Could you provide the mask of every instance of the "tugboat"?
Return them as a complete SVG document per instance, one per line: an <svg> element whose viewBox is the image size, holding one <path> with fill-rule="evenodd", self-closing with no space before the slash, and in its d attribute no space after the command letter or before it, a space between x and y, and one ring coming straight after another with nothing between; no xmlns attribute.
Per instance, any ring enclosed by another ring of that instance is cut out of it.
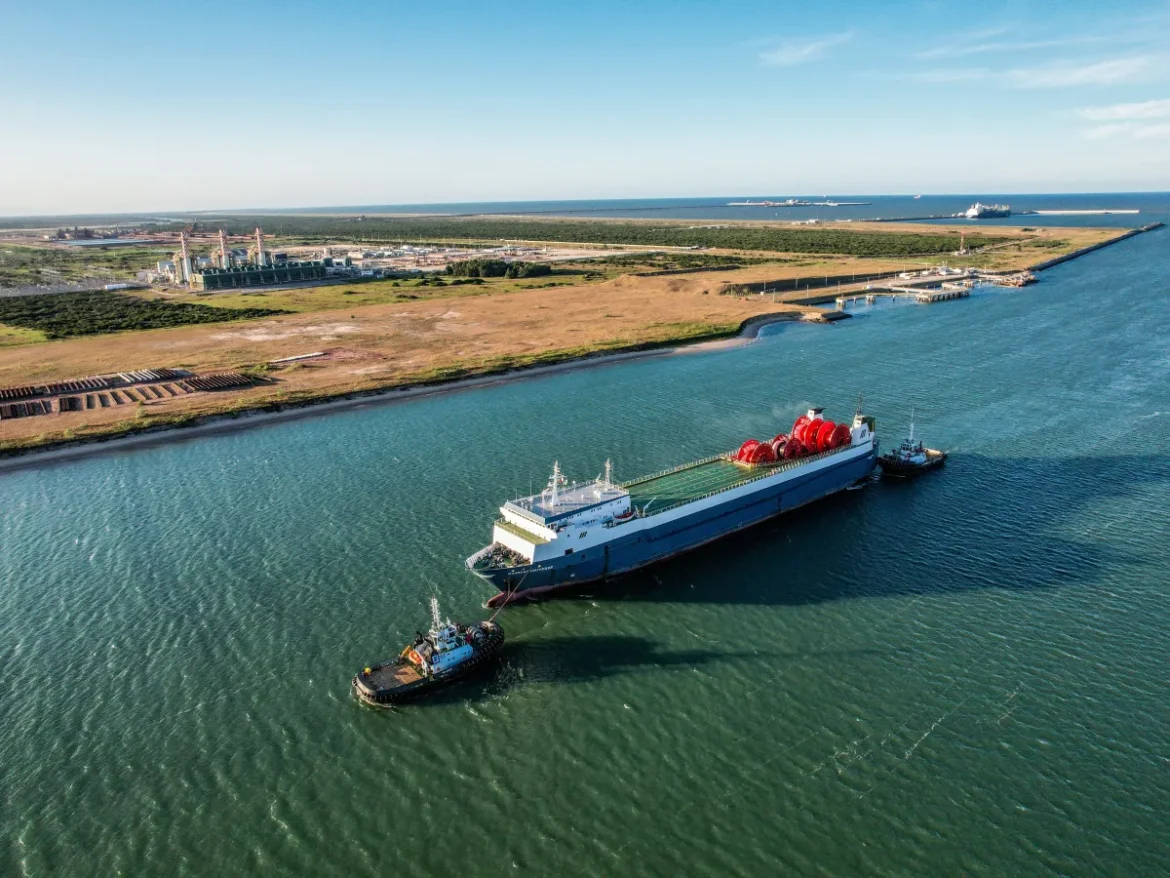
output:
<svg viewBox="0 0 1170 878"><path fill-rule="evenodd" d="M502 627L492 620L469 624L459 624L441 618L437 599L433 595L430 601L432 624L427 634L419 633L411 644L407 645L396 660L366 667L352 679L352 690L361 701L372 706L384 707L417 696L461 677L492 659L505 641Z"/></svg>
<svg viewBox="0 0 1170 878"><path fill-rule="evenodd" d="M877 463L884 474L904 477L940 466L946 460L947 452L925 447L921 441L914 440L914 426L912 417L908 436L898 448L877 458Z"/></svg>

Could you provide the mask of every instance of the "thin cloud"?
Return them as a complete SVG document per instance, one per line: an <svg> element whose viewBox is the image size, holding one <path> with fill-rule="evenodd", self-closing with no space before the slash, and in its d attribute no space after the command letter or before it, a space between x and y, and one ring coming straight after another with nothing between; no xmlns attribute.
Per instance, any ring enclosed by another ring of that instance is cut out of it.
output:
<svg viewBox="0 0 1170 878"><path fill-rule="evenodd" d="M1122 103L1109 106L1082 108L1076 111L1077 115L1087 120L1105 122L1109 121L1160 118L1170 116L1170 99L1164 99L1133 103Z"/></svg>
<svg viewBox="0 0 1170 878"><path fill-rule="evenodd" d="M1102 42L1107 38L1100 36L1084 36L1057 39L1025 41L1017 40L1004 40L979 43L967 43L938 46L916 53L917 58L925 60L949 57L960 57L980 54L1031 51L1040 49L1064 47Z"/></svg>
<svg viewBox="0 0 1170 878"><path fill-rule="evenodd" d="M805 63L821 57L829 49L852 40L853 32L844 32L809 41L797 42L792 41L784 43L772 49L758 53L761 63L766 66L792 66Z"/></svg>
<svg viewBox="0 0 1170 878"><path fill-rule="evenodd" d="M1170 66L1170 60L1143 55L1113 59L1078 65L1064 60L1048 65L1000 71L985 67L936 68L909 74L902 78L929 83L949 83L973 81L987 81L1002 87L1020 89L1038 89L1112 85L1150 80Z"/></svg>
<svg viewBox="0 0 1170 878"><path fill-rule="evenodd" d="M1141 140L1152 139L1170 138L1170 123L1145 124L1132 122L1121 122L1117 123L1095 126L1087 129L1083 132L1086 138L1095 140L1125 137Z"/></svg>
<svg viewBox="0 0 1170 878"><path fill-rule="evenodd" d="M1039 88L1057 88L1090 85L1110 85L1137 81L1146 78L1153 68L1152 58L1146 56L1133 56L1113 59L1085 65L1079 65L1063 62L1040 67L1022 68L1010 71L1004 76L1004 83L1012 87L1028 89Z"/></svg>
<svg viewBox="0 0 1170 878"><path fill-rule="evenodd" d="M906 78L929 83L948 83L986 80L992 78L993 72L986 68L938 68L908 75Z"/></svg>

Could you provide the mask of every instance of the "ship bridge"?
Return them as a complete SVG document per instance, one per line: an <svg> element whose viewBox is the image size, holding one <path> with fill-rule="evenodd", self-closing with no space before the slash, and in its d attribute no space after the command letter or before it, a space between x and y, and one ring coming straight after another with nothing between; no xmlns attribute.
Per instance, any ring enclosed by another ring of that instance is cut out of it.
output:
<svg viewBox="0 0 1170 878"><path fill-rule="evenodd" d="M547 487L541 493L509 501L500 509L508 518L510 513L538 525L555 530L568 523L582 523L622 512L629 508L628 492L611 481L611 465L607 462L605 477L586 483L567 484L556 463Z"/></svg>
<svg viewBox="0 0 1170 878"><path fill-rule="evenodd" d="M604 477L589 482L568 484L556 463L547 487L541 493L512 500L499 507L503 517L497 521L493 533L493 541L529 561L536 560L538 554L555 551L559 554L561 542L571 537L583 539L592 532L595 540L601 531L596 525L631 517L630 493L612 481L612 465L607 461ZM573 544L584 548L586 544Z"/></svg>

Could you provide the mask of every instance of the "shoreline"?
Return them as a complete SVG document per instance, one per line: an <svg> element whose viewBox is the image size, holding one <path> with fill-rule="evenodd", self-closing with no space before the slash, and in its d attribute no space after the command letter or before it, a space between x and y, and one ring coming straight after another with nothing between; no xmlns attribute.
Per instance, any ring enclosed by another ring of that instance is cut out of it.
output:
<svg viewBox="0 0 1170 878"><path fill-rule="evenodd" d="M46 446L0 452L0 473L96 455L167 443L352 409L365 405L388 404L439 394L457 392L582 369L656 357L734 348L752 343L766 325L802 321L806 312L791 310L755 315L744 320L735 332L690 340L635 346L628 349L584 355L541 365L508 369L462 378L319 397L290 403L264 403L243 411L194 417L189 422L151 426L124 434L65 440ZM1031 266L1032 271L1043 271L1144 233L1163 228L1164 223L1154 222L1138 228L1126 230L1106 240Z"/></svg>
<svg viewBox="0 0 1170 878"><path fill-rule="evenodd" d="M148 427L128 435L74 439L48 447L4 452L0 458L0 473L132 449L153 446L354 409L362 406L391 404L430 396L476 389L583 369L653 358L737 348L754 342L764 327L780 323L803 321L803 312L786 311L753 316L744 320L735 334L576 357L552 363L427 384L369 390L340 396L325 396L300 402L275 404L278 408L268 410L263 406L237 413L206 416L185 424Z"/></svg>

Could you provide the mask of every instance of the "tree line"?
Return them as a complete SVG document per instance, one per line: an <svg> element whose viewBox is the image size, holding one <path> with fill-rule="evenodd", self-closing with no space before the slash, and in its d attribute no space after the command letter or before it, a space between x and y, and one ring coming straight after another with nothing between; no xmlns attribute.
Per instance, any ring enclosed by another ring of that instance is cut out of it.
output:
<svg viewBox="0 0 1170 878"><path fill-rule="evenodd" d="M446 268L446 273L451 276L481 278L492 277L525 278L552 275L552 268L549 264L518 261L509 262L501 259L490 259L484 258L458 261L449 263Z"/></svg>
<svg viewBox="0 0 1170 878"><path fill-rule="evenodd" d="M492 243L508 240L709 248L870 257L901 257L943 255L959 249L959 232L854 231L846 228L743 225L696 226L670 222L481 217L414 217L365 216L360 223L343 217L283 216L250 217L235 215L214 219L215 225L227 225L229 233L249 232L257 223L287 236L338 241L429 243L453 242ZM976 232L967 234L966 244L974 249L1009 240L1005 237Z"/></svg>

